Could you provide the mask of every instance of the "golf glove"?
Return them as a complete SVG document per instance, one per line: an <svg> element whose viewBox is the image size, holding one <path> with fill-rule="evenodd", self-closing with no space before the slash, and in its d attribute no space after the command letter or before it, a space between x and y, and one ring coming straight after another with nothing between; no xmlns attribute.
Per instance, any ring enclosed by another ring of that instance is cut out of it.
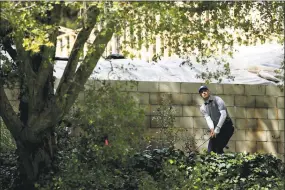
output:
<svg viewBox="0 0 285 190"><path fill-rule="evenodd" d="M220 127L216 127L214 131L215 136L216 135L220 133Z"/></svg>

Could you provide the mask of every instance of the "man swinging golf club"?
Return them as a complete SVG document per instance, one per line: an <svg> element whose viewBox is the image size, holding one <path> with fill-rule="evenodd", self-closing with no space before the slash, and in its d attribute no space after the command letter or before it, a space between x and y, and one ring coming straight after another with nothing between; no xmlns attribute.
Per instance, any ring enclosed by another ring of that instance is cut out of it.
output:
<svg viewBox="0 0 285 190"><path fill-rule="evenodd" d="M209 90L207 86L201 86L199 89L199 93L202 98L203 98L204 102L200 108L200 110L202 114L206 120L207 124L210 129L210 135L211 137L209 141L208 148L208 152L212 151L218 154L220 154L224 153L223 149L225 148L232 135L233 135L234 129L232 121L227 112L227 110L224 102L220 97L211 95Z"/></svg>

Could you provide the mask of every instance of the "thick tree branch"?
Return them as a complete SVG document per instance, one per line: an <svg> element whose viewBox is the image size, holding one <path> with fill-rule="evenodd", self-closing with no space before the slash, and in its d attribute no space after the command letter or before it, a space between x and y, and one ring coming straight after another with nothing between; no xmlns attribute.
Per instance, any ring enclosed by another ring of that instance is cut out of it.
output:
<svg viewBox="0 0 285 190"><path fill-rule="evenodd" d="M50 47L46 46L41 46L41 53L32 58L32 63L37 71L37 75L35 83L35 87L33 88L33 92L30 93L29 100L29 116L28 125L33 127L33 124L37 118L39 114L43 109L46 104L48 96L54 91L53 86L49 84L54 82L52 81L53 69L53 65L55 58L57 38L59 31L59 27L55 27L49 32L50 38L49 37L50 42L54 45ZM47 11L47 17L43 18L39 21L52 26L58 26L60 21L60 17L62 9L62 3L58 4L54 4L54 9L51 11Z"/></svg>
<svg viewBox="0 0 285 190"><path fill-rule="evenodd" d="M4 90L5 87L3 85L0 80L0 115L2 118L6 126L16 141L19 139L23 141L38 142L39 140L35 134L30 127L28 127L24 126L20 119L13 109Z"/></svg>
<svg viewBox="0 0 285 190"><path fill-rule="evenodd" d="M19 118L13 109L5 93L3 83L2 85L0 80L0 116L1 116L9 131L10 131L14 138L17 138L21 132L22 124Z"/></svg>
<svg viewBox="0 0 285 190"><path fill-rule="evenodd" d="M61 109L62 109L63 113L69 110L70 108L73 104L77 97L79 92L84 89L84 85L92 73L95 67L106 47L108 43L111 39L115 30L115 25L114 21L109 21L105 28L100 31L98 35L94 41L85 58L83 62L77 70L74 79L71 84L65 96L57 96L56 102Z"/></svg>
<svg viewBox="0 0 285 190"><path fill-rule="evenodd" d="M37 63L37 59L33 60L33 64L40 64L39 68L35 82L33 90L30 94L29 99L29 114L30 116L28 121L28 125L32 126L32 125L37 119L38 115L42 110L44 107L46 103L45 96L48 95L44 93L48 92L43 88L47 87L48 83L53 81L48 81L51 76L53 73L53 64L55 56L57 31L52 34L51 40L55 45L52 47L42 47L41 55L39 55L40 57ZM48 90L53 92L53 88Z"/></svg>
<svg viewBox="0 0 285 190"><path fill-rule="evenodd" d="M40 91L41 90L45 84L50 72L50 69L52 69L52 65L55 59L56 48L57 42L57 37L59 33L59 27L57 27L52 31L50 33L50 40L53 44L53 46L51 47L44 46L42 47L41 56L41 63L37 63L40 64L39 70L37 78L37 87ZM50 16L50 19L46 20L47 24L51 25L55 25L57 26L59 25L61 12L63 8L61 3L59 4L55 4L52 12L49 11L47 14Z"/></svg>
<svg viewBox="0 0 285 190"><path fill-rule="evenodd" d="M39 114L43 111L44 108L47 103L47 99L45 97L49 96L50 93L48 93L54 90L52 89L43 90L45 89L43 88L48 88L49 83L54 82L52 81L48 81L50 76L53 74L53 67L51 63L46 64L46 66L48 68L44 68L41 73L41 75L38 75L38 79L35 82L35 87L33 88L34 90L30 93L29 98L29 116L27 124L29 126L34 126L34 124L38 118Z"/></svg>
<svg viewBox="0 0 285 190"><path fill-rule="evenodd" d="M55 126L58 123L59 119L58 120L57 116L63 114L61 113L61 109L59 109L55 103L55 96L48 101L46 102L48 106L44 107L44 110L39 113L37 119L33 121L33 131L35 134L39 134L44 131L50 128Z"/></svg>
<svg viewBox="0 0 285 190"><path fill-rule="evenodd" d="M75 72L80 56L80 52L82 52L84 47L84 45L87 40L88 39L93 28L94 27L87 27L89 28L84 28L81 30L80 31L77 37L72 50L66 66L64 72L57 89L56 94L60 95L58 96L63 96L67 91L71 81L73 79Z"/></svg>
<svg viewBox="0 0 285 190"><path fill-rule="evenodd" d="M22 63L21 62L19 69L20 67L21 72L25 73L30 78L36 78L36 75L32 68L30 62L31 64L31 58L29 54L24 48L22 45L22 39L23 39L21 35L19 33L17 38L15 38L15 43L18 55L21 59Z"/></svg>
<svg viewBox="0 0 285 190"><path fill-rule="evenodd" d="M89 16L88 23L87 21L87 26L82 28L77 36L76 40L73 47L66 66L62 77L59 84L56 92L59 96L63 96L66 94L69 87L71 83L74 78L75 71L77 67L80 56L80 53L84 51L83 50L86 40L87 41L94 26L96 23L98 15L99 17L99 12L95 7L88 9L87 16Z"/></svg>

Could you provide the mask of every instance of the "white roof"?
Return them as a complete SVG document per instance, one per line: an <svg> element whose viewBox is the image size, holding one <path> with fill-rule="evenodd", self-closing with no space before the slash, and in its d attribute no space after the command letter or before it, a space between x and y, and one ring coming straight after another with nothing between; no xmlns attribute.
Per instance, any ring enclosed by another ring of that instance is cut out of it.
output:
<svg viewBox="0 0 285 190"><path fill-rule="evenodd" d="M192 60L193 68L186 64L182 65L180 64L185 60L173 57L159 61L156 63L150 63L136 59L115 59L108 61L101 58L91 76L92 79L104 80L145 81L181 82L203 83L204 81L196 77L197 74L201 74L207 67L210 71L221 70L223 69L223 65L217 65L213 63L208 63L204 66ZM248 47L242 46L238 48L239 52L234 53L233 59L228 59L229 61L232 75L235 77L234 81L224 78L221 83L224 84L277 84L271 80L279 80L274 77L274 70L279 69L284 56L283 46L276 44L265 44L267 45L252 46ZM58 61L55 66L55 75L58 79L62 76L66 62L64 61ZM213 80L212 83L216 83L218 81Z"/></svg>

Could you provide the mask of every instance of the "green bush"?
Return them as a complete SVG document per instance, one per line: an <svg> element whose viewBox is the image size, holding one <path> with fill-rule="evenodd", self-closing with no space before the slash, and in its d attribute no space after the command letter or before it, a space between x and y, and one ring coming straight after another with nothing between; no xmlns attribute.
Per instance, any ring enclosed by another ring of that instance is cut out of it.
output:
<svg viewBox="0 0 285 190"><path fill-rule="evenodd" d="M20 180L20 177L18 169L17 156L15 153L16 147L15 142L9 131L0 117L0 187L5 187L2 189L16 189L18 184Z"/></svg>
<svg viewBox="0 0 285 190"><path fill-rule="evenodd" d="M18 158L14 151L2 151L0 154L0 189L20 189L19 186L21 185L20 174L18 168L18 164L17 160Z"/></svg>
<svg viewBox="0 0 285 190"><path fill-rule="evenodd" d="M176 120L175 115L176 111L172 105L171 106L170 94L164 94L162 97L161 103L157 110L154 111L155 113L152 119L156 124L159 129L159 131L156 135L152 140L156 144L155 148L161 148L168 147L177 148L177 147L183 150L183 151L190 152L194 150L195 148L195 144L196 144L194 136L185 128L179 128L179 127L175 125Z"/></svg>
<svg viewBox="0 0 285 190"><path fill-rule="evenodd" d="M0 116L0 152L4 152L11 151L15 150L16 148L15 142L9 131L2 120Z"/></svg>
<svg viewBox="0 0 285 190"><path fill-rule="evenodd" d="M197 162L195 166L192 170L196 178L201 179L197 185L205 187L209 189L258 189L262 188L279 189L284 187L284 180L285 174L284 163L280 160L269 154L252 154L234 153L230 153L219 155L212 153L210 155L206 154L202 154L197 158ZM208 183L209 180L212 183Z"/></svg>
<svg viewBox="0 0 285 190"><path fill-rule="evenodd" d="M84 101L79 101L76 105L71 114L64 118L72 124L71 128L73 132L73 136L67 135L65 140L61 142L63 150L58 152L57 173L52 179L53 182L45 184L39 183L42 189L54 189L58 188L63 189L124 189L124 181L128 180L129 176L127 173L128 169L128 161L130 157L141 150L146 146L144 139L144 113L128 92L120 92L120 86L107 84L96 91L93 89L86 91ZM105 147L104 141L107 137L109 145Z"/></svg>
<svg viewBox="0 0 285 190"><path fill-rule="evenodd" d="M237 190L250 189L272 189L276 190L284 188L285 169L282 161L269 154L265 155L261 154L227 153L222 155L218 155L214 153L209 154L205 153L187 156L181 151L169 149L161 149L163 150L146 151L135 159L139 161L138 167L142 170L147 171L155 180L156 186L160 189L206 189L210 190L214 189L219 190L227 190L233 189Z"/></svg>
<svg viewBox="0 0 285 190"><path fill-rule="evenodd" d="M70 152L68 159L64 156L59 165L62 170L55 173L52 177L45 181L46 186L39 189L118 189L122 190L141 189L160 190L169 189L190 190L188 189L221 190L245 190L270 189L275 190L284 189L284 181L285 173L284 164L278 159L271 155L234 153L228 153L221 155L204 153L200 154L185 155L183 151L165 148L161 149L148 150L126 157L126 162L117 161L109 162L101 166L96 163L97 160L91 160L87 163L78 158L77 152ZM0 159L1 163L1 183L3 189L12 189L17 186L13 182L17 179L16 163L14 158L10 157L5 157L6 161L2 158ZM5 171L6 176L2 175ZM2 166L3 162L6 166ZM89 154L85 153L86 157Z"/></svg>

